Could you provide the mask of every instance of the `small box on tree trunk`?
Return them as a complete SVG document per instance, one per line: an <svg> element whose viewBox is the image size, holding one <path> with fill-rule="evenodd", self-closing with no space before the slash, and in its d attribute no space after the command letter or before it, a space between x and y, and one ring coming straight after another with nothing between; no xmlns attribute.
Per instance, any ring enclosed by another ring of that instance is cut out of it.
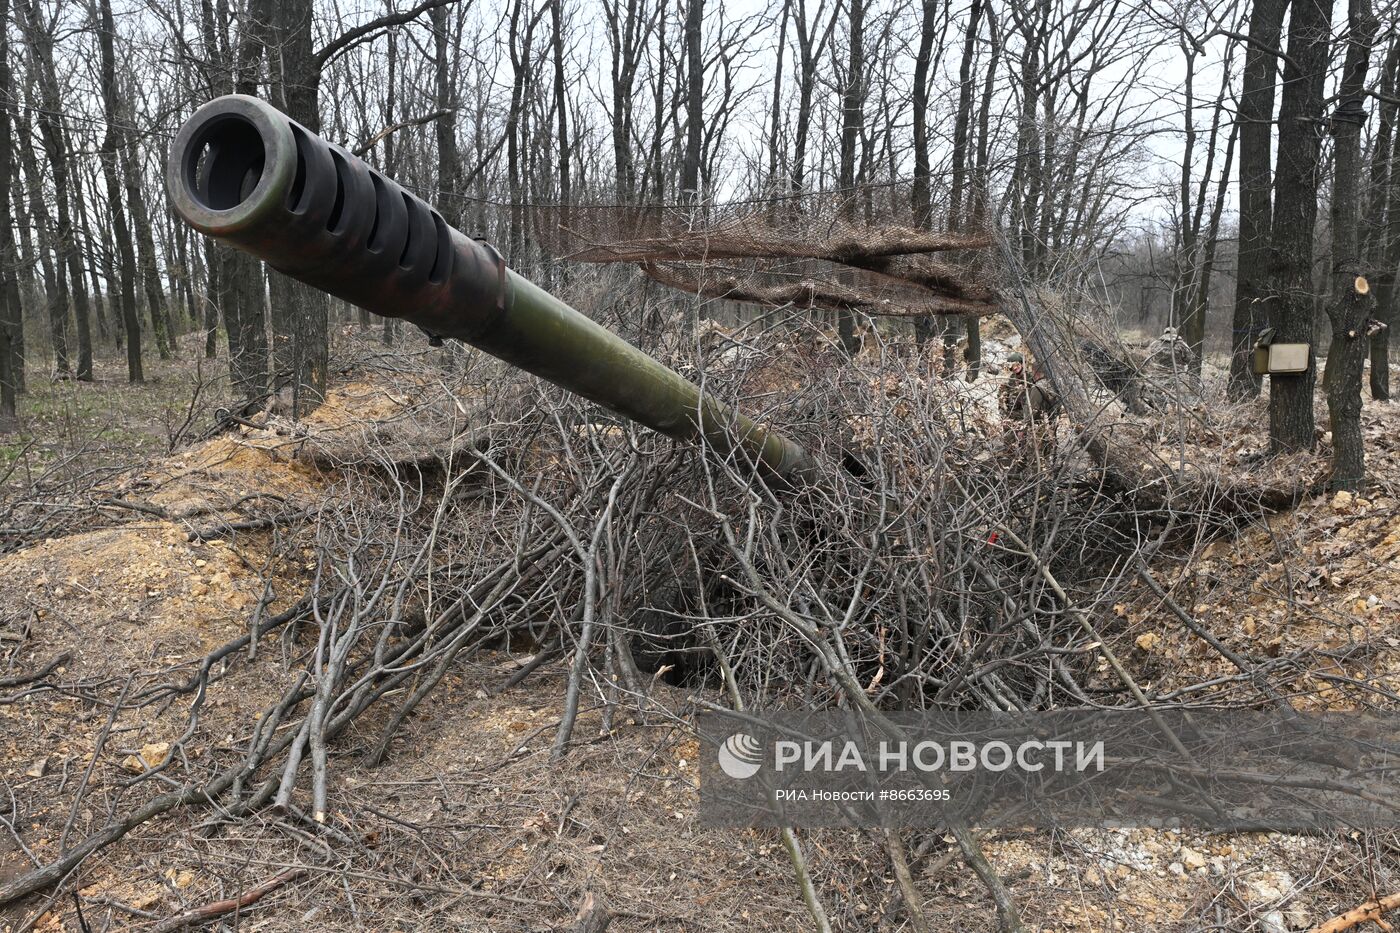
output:
<svg viewBox="0 0 1400 933"><path fill-rule="evenodd" d="M1295 374L1305 372L1309 365L1309 343L1273 343L1268 348L1268 373L1272 375L1279 374Z"/></svg>
<svg viewBox="0 0 1400 933"><path fill-rule="evenodd" d="M1310 352L1310 345L1306 343L1282 343L1274 342L1274 328L1267 328L1260 336L1254 347L1252 357L1252 369L1256 375L1293 374L1305 372L1309 366Z"/></svg>

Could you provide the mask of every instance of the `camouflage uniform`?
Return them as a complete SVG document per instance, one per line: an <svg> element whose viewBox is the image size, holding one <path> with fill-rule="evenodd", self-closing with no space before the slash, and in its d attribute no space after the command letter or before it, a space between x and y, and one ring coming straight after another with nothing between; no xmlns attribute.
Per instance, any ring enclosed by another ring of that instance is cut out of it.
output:
<svg viewBox="0 0 1400 933"><path fill-rule="evenodd" d="M1054 451L1055 441L1053 420L1057 401L1047 379L1035 372L1027 373L1020 354L1012 354L1008 361L1013 365L1007 379L999 389L999 401L1004 417L1012 422L1008 427L1007 442L1015 452L1015 463L1022 464L1048 458Z"/></svg>

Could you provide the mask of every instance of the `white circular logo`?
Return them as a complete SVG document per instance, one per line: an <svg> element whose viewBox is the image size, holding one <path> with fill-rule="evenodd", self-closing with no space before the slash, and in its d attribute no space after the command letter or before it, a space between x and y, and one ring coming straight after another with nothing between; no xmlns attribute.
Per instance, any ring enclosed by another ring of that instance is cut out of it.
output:
<svg viewBox="0 0 1400 933"><path fill-rule="evenodd" d="M731 735L721 746L717 755L719 765L724 774L731 778L741 780L750 778L757 774L762 764L762 744L751 735L742 732Z"/></svg>

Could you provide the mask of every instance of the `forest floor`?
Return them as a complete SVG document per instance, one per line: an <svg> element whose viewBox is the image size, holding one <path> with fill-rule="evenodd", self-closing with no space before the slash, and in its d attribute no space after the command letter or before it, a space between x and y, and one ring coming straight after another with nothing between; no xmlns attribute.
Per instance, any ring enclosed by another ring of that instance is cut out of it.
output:
<svg viewBox="0 0 1400 933"><path fill-rule="evenodd" d="M334 747L329 828L319 835L286 814L269 813L211 828L209 808L188 808L159 818L81 864L61 899L37 895L0 913L0 930L153 929L164 918L247 891L293 866L315 866L225 923L238 930L385 930L544 931L568 926L585 892L600 894L616 916L612 930L798 930L811 926L777 833L707 829L697 821L698 748L686 725L703 700L722 701L718 688L654 685L649 703L607 725L586 699L566 766L550 765L549 742L562 711L566 671L558 661L503 690L537 646L495 642L460 662L399 733L387 762L371 768L358 762L384 720L369 714ZM147 386L127 388L116 360L101 361L96 385L33 380L20 436L0 437L0 472L10 492L34 489L36 477L74 475L99 492L102 509L18 549L0 548L0 811L0 884L110 821L131 781L243 748L256 717L291 681L289 659L306 647L283 638L226 659L208 688L195 734L186 740L188 697L130 712L112 701L173 670L191 672L211 649L247 630L251 615L276 613L304 590L310 565L286 541L331 490L335 472L306 451L351 442L366 424L387 423L420 389L410 380L351 373L297 432L271 424L189 442L207 423L219 388L190 343L177 360L153 365ZM1319 496L1234 537L1202 542L1194 561L1153 568L1174 598L1226 645L1312 671L1305 704L1344 710L1365 692L1400 694L1400 406L1366 403L1374 480L1361 495ZM1035 930L1303 930L1400 886L1400 848L1392 838L1370 835L1201 834L1139 829L993 832L983 841L988 855ZM907 929L893 872L863 830L804 832L811 872L842 908L844 930ZM1143 586L1115 609L1115 641L1148 691L1230 674ZM996 917L983 887L951 852L950 840L932 839L914 879L933 930L994 930ZM240 504L254 495L282 502L289 526L236 530ZM84 691L36 690L26 676L48 667ZM168 762L172 744L190 761Z"/></svg>
<svg viewBox="0 0 1400 933"><path fill-rule="evenodd" d="M17 468L16 482L25 482L76 457L114 464L130 464L171 450L191 432L207 426L209 407L225 392L227 363L220 359L206 360L198 354L203 335L189 334L181 341L180 354L169 361L152 358L145 360L146 382L133 386L126 381L125 358L100 354L94 361L94 381L56 380L31 370L27 395L22 397L19 409L21 423L19 432L0 436L0 475L12 465Z"/></svg>

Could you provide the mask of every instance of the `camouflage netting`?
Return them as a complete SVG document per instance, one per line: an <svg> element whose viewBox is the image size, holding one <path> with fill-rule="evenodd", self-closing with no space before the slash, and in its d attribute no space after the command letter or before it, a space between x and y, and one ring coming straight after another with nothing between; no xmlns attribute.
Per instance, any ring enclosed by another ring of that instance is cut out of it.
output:
<svg viewBox="0 0 1400 933"><path fill-rule="evenodd" d="M998 309L986 249L993 241L984 230L929 229L915 222L906 188L875 188L853 193L817 194L720 205L674 205L534 206L531 219L542 248L556 258L595 263L635 263L662 284L709 298L722 298L771 306L792 306L884 316L989 315Z"/></svg>
<svg viewBox="0 0 1400 933"><path fill-rule="evenodd" d="M1224 473L1209 458L1220 429L1201 411L1200 382L1174 333L1144 353L1131 351L1105 322L1112 316L1092 295L1046 293L1020 271L1015 255L988 228L957 222L957 210L927 210L933 222L920 224L911 205L936 201L917 197L905 186L874 186L856 190L720 204L669 205L533 206L530 218L542 248L557 258L596 263L634 263L661 284L710 299L725 299L771 307L889 317L981 317L1001 313L1011 322L1084 445L1120 489L1152 507L1179 507L1184 499L1208 504L1208 511L1234 514L1287 506L1317 482L1311 469L1294 469L1287 478L1236 468ZM976 349L969 346L969 378L976 377ZM951 347L955 331L944 327L943 340ZM945 203L959 203L959 197L939 197Z"/></svg>

